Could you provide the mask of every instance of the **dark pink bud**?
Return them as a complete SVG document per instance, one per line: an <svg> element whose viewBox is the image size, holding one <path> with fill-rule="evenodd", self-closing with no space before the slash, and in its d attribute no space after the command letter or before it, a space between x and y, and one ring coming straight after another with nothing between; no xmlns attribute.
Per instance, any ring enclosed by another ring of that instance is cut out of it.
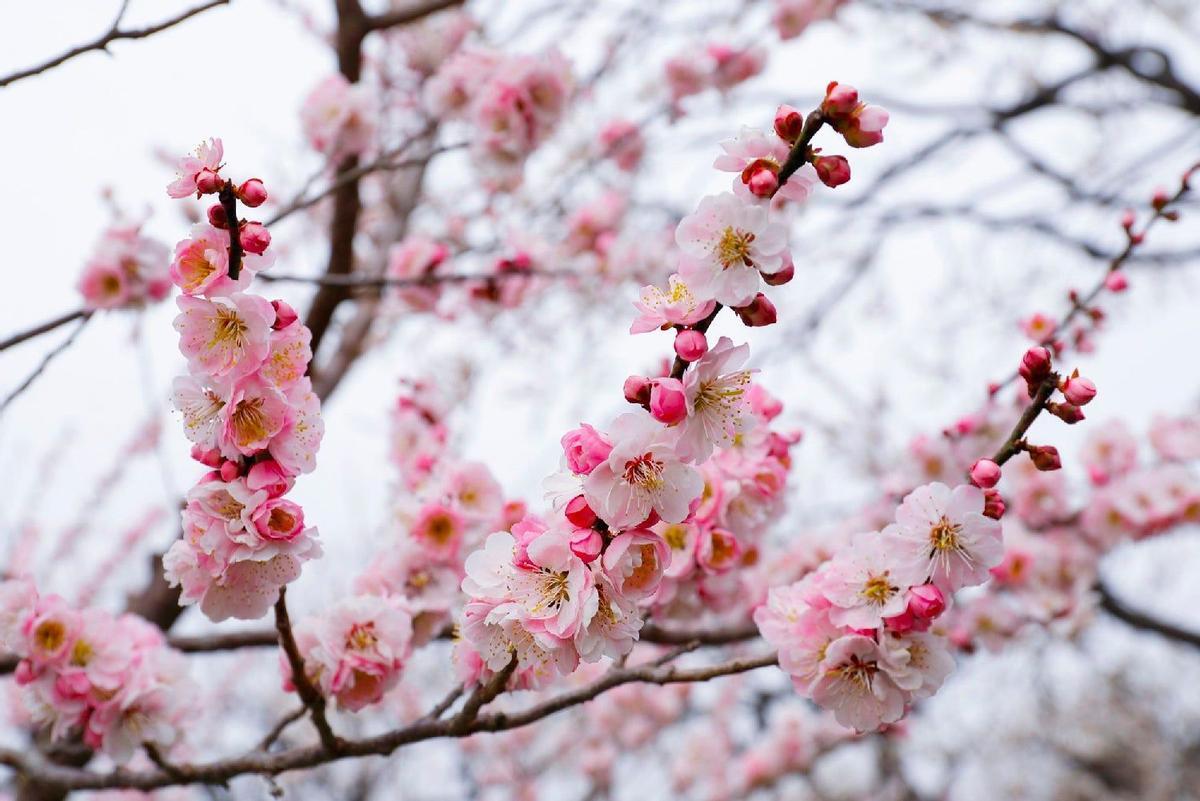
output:
<svg viewBox="0 0 1200 801"><path fill-rule="evenodd" d="M905 611L895 616L884 618L883 621L887 629L898 634L905 634L916 630L919 622L917 617L910 611L906 609Z"/></svg>
<svg viewBox="0 0 1200 801"><path fill-rule="evenodd" d="M1042 382L1049 376L1052 362L1049 350L1041 346L1034 346L1027 350L1023 357L1018 372L1025 380L1031 389Z"/></svg>
<svg viewBox="0 0 1200 801"><path fill-rule="evenodd" d="M1131 209L1126 209L1123 213L1121 219L1121 225L1127 231L1131 230L1136 222L1136 217L1135 212Z"/></svg>
<svg viewBox="0 0 1200 801"><path fill-rule="evenodd" d="M1119 271L1112 271L1106 276L1104 284L1107 290L1114 293L1119 293L1125 291L1128 287L1128 281L1123 272Z"/></svg>
<svg viewBox="0 0 1200 801"><path fill-rule="evenodd" d="M771 198L779 187L778 174L778 165L768 159L759 159L750 163L741 173L741 179L753 195L760 198Z"/></svg>
<svg viewBox="0 0 1200 801"><path fill-rule="evenodd" d="M241 465L232 461L224 461L220 466L219 471L222 481L227 483L233 481L241 475Z"/></svg>
<svg viewBox="0 0 1200 801"><path fill-rule="evenodd" d="M970 470L971 481L977 486L984 489L991 489L997 484L1001 477L1001 468L994 460L984 458L976 461Z"/></svg>
<svg viewBox="0 0 1200 801"><path fill-rule="evenodd" d="M209 207L207 211L207 217L210 224L217 228L224 229L227 227L227 215L224 207L218 203Z"/></svg>
<svg viewBox="0 0 1200 801"><path fill-rule="evenodd" d="M928 620L936 618L946 610L946 601L943 593L938 587L932 584L924 584L911 588L908 592L908 610L917 618Z"/></svg>
<svg viewBox="0 0 1200 801"><path fill-rule="evenodd" d="M243 248L246 252L260 255L264 253L270 245L271 237L266 227L257 222L247 222L240 227L240 240Z"/></svg>
<svg viewBox="0 0 1200 801"><path fill-rule="evenodd" d="M653 381L650 399L650 412L655 419L666 425L673 425L680 422L686 418L688 413L686 394L682 382L677 379L669 378L661 378Z"/></svg>
<svg viewBox="0 0 1200 801"><path fill-rule="evenodd" d="M694 362L701 358L708 350L708 345L705 335L699 331L685 328L677 333L674 344L674 348L677 355L686 362Z"/></svg>
<svg viewBox="0 0 1200 801"><path fill-rule="evenodd" d="M1047 403L1046 407L1049 412L1063 421L1068 424L1075 424L1085 419L1084 411L1078 406L1070 403Z"/></svg>
<svg viewBox="0 0 1200 801"><path fill-rule="evenodd" d="M1092 381L1084 377L1073 375L1065 380L1062 387L1062 391L1069 403L1078 406L1083 406L1090 402L1095 396L1097 391L1096 387Z"/></svg>
<svg viewBox="0 0 1200 801"><path fill-rule="evenodd" d="M794 263L790 254L785 254L785 259L783 267L775 273L763 275L763 279L768 285L773 286L783 285L789 282L794 278L795 272Z"/></svg>
<svg viewBox="0 0 1200 801"><path fill-rule="evenodd" d="M838 155L832 156L818 156L812 162L821 182L832 189L846 183L851 179L850 165L845 157Z"/></svg>
<svg viewBox="0 0 1200 801"><path fill-rule="evenodd" d="M609 439L588 424L582 424L579 428L569 431L562 437L561 442L568 465L576 475L587 475L608 458L613 446Z"/></svg>
<svg viewBox="0 0 1200 801"><path fill-rule="evenodd" d="M298 316L294 308L284 301L280 300L273 300L271 302L276 314L276 318L272 327L276 330L281 330L288 327L297 321Z"/></svg>
<svg viewBox="0 0 1200 801"><path fill-rule="evenodd" d="M771 301L762 293L758 293L754 299L748 305L734 309L745 325L752 327L768 326L777 322L777 310Z"/></svg>
<svg viewBox="0 0 1200 801"><path fill-rule="evenodd" d="M1057 450L1054 446L1027 446L1026 449L1033 463L1038 470L1043 471L1052 471L1061 469L1062 465L1060 456Z"/></svg>
<svg viewBox="0 0 1200 801"><path fill-rule="evenodd" d="M828 84L826 95L821 105L821 113L831 119L847 116L857 108L859 101L857 90L852 86L841 84L835 81Z"/></svg>
<svg viewBox="0 0 1200 801"><path fill-rule="evenodd" d="M237 192L238 196L246 206L253 208L261 205L268 199L268 195L262 180L255 178L251 178L244 182L238 187Z"/></svg>
<svg viewBox="0 0 1200 801"><path fill-rule="evenodd" d="M276 461L269 459L254 464L247 473L246 478L247 487L254 492L264 488L271 497L279 497L285 493L291 488L293 481L291 476Z"/></svg>
<svg viewBox="0 0 1200 801"><path fill-rule="evenodd" d="M648 406L650 401L651 393L651 384L650 379L642 376L631 375L625 380L623 388L625 399L629 402L637 405Z"/></svg>
<svg viewBox="0 0 1200 801"><path fill-rule="evenodd" d="M209 168L204 168L195 175L197 190L202 194L210 194L218 192L222 188L224 181L217 172Z"/></svg>
<svg viewBox="0 0 1200 801"><path fill-rule="evenodd" d="M568 521L578 528L588 529L596 522L597 516L582 494L572 499L565 507L564 514Z"/></svg>
<svg viewBox="0 0 1200 801"><path fill-rule="evenodd" d="M777 111L774 122L774 129L779 137L790 144L794 143L801 135L804 123L804 116L799 110L788 105L780 105Z"/></svg>
<svg viewBox="0 0 1200 801"><path fill-rule="evenodd" d="M570 535L570 547L573 553L585 563L590 563L599 557L603 548L604 540L600 532L589 528L578 528Z"/></svg>
<svg viewBox="0 0 1200 801"><path fill-rule="evenodd" d="M1003 498L997 490L993 489L984 489L985 503L983 514L992 519L1000 520L1004 515L1006 508Z"/></svg>
<svg viewBox="0 0 1200 801"><path fill-rule="evenodd" d="M202 449L200 445L192 445L191 452L191 457L198 462L206 466L213 468L217 468L221 465L223 460L219 450L215 448L207 450Z"/></svg>
<svg viewBox="0 0 1200 801"><path fill-rule="evenodd" d="M1160 211L1168 204L1170 200L1168 192L1162 188L1155 189L1151 202L1155 210Z"/></svg>

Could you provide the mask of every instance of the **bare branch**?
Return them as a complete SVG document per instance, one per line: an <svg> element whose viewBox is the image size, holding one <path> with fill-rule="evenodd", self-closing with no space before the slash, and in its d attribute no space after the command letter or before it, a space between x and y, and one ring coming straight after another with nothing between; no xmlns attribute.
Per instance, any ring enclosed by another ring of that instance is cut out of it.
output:
<svg viewBox="0 0 1200 801"><path fill-rule="evenodd" d="M72 345L89 320L91 315L87 315L80 318L79 324L69 336L46 354L36 367L17 388L12 391L0 404L0 413L4 412L11 403L32 385L35 380L43 373L52 360Z"/></svg>
<svg viewBox="0 0 1200 801"><path fill-rule="evenodd" d="M77 319L90 317L93 312L87 309L78 309L12 335L4 340L0 340L0 351L4 350L56 329Z"/></svg>
<svg viewBox="0 0 1200 801"><path fill-rule="evenodd" d="M1102 581L1098 581L1096 587L1100 600L1100 608L1115 618L1140 630L1152 632L1171 640L1200 648L1200 633L1166 622L1134 609L1115 596L1109 587Z"/></svg>
<svg viewBox="0 0 1200 801"><path fill-rule="evenodd" d="M115 41L146 38L177 25L196 15L215 7L228 4L231 0L210 0L208 2L183 12L176 16L163 22L145 28L121 30L119 26L128 3L123 3L117 18L108 31L91 42L78 46L40 64L0 78L0 88L22 79L36 75L58 66L76 57L91 51L102 50L107 51L108 45Z"/></svg>

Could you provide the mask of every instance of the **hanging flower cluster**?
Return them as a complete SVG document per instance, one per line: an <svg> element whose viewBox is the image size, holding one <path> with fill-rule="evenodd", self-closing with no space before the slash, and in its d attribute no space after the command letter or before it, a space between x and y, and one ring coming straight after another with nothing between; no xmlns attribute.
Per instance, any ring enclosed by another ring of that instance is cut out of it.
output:
<svg viewBox="0 0 1200 801"><path fill-rule="evenodd" d="M209 210L209 222L194 226L191 237L177 244L170 275L181 291L175 325L190 374L175 379L172 400L183 419L194 459L211 468L189 492L182 516L183 536L163 557L167 580L182 587L181 604L197 603L210 619L262 617L282 587L299 576L302 563L321 554L316 530L306 526L302 508L285 497L298 474L312 472L323 432L320 403L305 372L311 358L310 333L287 304L244 292L255 272L269 265L267 232L260 223L231 220L227 208L239 201L254 208L267 199L261 182L253 178L236 187L220 177L221 141L214 139L180 162L180 177L169 189L170 194L220 194L222 202ZM239 248L231 249L231 228L237 231Z"/></svg>
<svg viewBox="0 0 1200 801"><path fill-rule="evenodd" d="M179 741L187 723L197 714L192 701L196 696L183 655L167 646L161 630L134 615L115 616L96 608L74 609L59 595L40 596L28 578L0 582L0 647L20 658L15 675L28 707L38 723L48 726L53 739L60 740L79 732L86 744L120 762L127 762L136 750L148 744L165 753Z"/></svg>
<svg viewBox="0 0 1200 801"><path fill-rule="evenodd" d="M502 670L514 660L517 686L535 686L556 675L572 672L580 662L627 655L638 637L648 606L670 604L683 579L694 573L717 577L754 556L748 540L768 517L787 476L789 438L768 432L766 424L778 411L778 404L752 385L748 348L722 336L710 349L705 332L722 304L731 306L748 326L774 323L775 308L760 290L764 282L782 284L793 275L785 226L773 219L769 201L800 164L779 175L772 192L727 194L707 198L676 227L679 267L666 292L651 286L644 289L632 331L674 330L676 361L669 375L628 378L624 397L637 408L600 429L585 424L563 436L565 469L546 481L554 512L545 518L529 515L506 531L490 534L483 549L467 557L462 587L469 597L460 625L459 666L469 680ZM811 162L810 140L816 129L796 138L797 157ZM663 579L670 568L676 580L663 592Z"/></svg>
<svg viewBox="0 0 1200 801"><path fill-rule="evenodd" d="M170 292L171 282L167 269L169 259L166 247L159 242L143 235L140 225L118 224L103 232L77 283L87 309L136 308L165 299Z"/></svg>

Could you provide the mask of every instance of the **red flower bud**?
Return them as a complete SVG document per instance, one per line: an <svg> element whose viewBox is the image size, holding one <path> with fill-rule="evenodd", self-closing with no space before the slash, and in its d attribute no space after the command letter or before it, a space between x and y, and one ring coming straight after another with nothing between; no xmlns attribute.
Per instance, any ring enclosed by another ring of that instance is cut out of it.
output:
<svg viewBox="0 0 1200 801"><path fill-rule="evenodd" d="M281 300L275 300L271 302L276 314L276 318L272 327L275 330L281 330L286 328L295 323L298 318L296 311L287 303Z"/></svg>
<svg viewBox="0 0 1200 801"><path fill-rule="evenodd" d="M851 174L849 162L845 157L838 155L833 156L818 156L813 161L814 167L821 182L830 188L834 188L850 181Z"/></svg>
<svg viewBox="0 0 1200 801"><path fill-rule="evenodd" d="M598 517L591 508L582 494L572 499L565 507L564 514L568 521L578 528L589 529Z"/></svg>
<svg viewBox="0 0 1200 801"><path fill-rule="evenodd" d="M1001 477L1001 468L994 460L984 458L976 461L970 470L971 481L977 486L984 489L990 489L996 486Z"/></svg>
<svg viewBox="0 0 1200 801"><path fill-rule="evenodd" d="M1052 471L1061 469L1062 465L1060 456L1057 450L1054 446L1031 446L1027 445L1026 449L1033 463L1038 470L1043 471Z"/></svg>
<svg viewBox="0 0 1200 801"><path fill-rule="evenodd" d="M238 196L246 206L253 208L261 205L268 199L268 195L262 180L255 178L251 178L244 182L238 187L237 192Z"/></svg>
<svg viewBox="0 0 1200 801"><path fill-rule="evenodd" d="M985 503L983 514L987 517L998 520L1002 518L1006 510L1006 506L1003 498L997 490L993 489L984 489Z"/></svg>
<svg viewBox="0 0 1200 801"><path fill-rule="evenodd" d="M708 351L708 344L704 334L699 331L685 328L677 333L674 344L675 351L680 358L687 362L694 362L701 358Z"/></svg>
<svg viewBox="0 0 1200 801"><path fill-rule="evenodd" d="M209 207L207 211L207 217L210 224L217 228L224 229L227 227L227 215L224 207L218 203Z"/></svg>
<svg viewBox="0 0 1200 801"><path fill-rule="evenodd" d="M650 401L651 391L651 383L648 378L641 376L630 376L625 380L623 388L625 399L629 402L637 405L648 406Z"/></svg>
<svg viewBox="0 0 1200 801"><path fill-rule="evenodd" d="M775 131L779 137L790 144L794 144L799 138L803 130L804 118L799 110L787 105L780 105L775 116L774 127Z"/></svg>
<svg viewBox="0 0 1200 801"><path fill-rule="evenodd" d="M1084 377L1078 376L1077 372L1065 380L1062 385L1061 390L1069 403L1078 406L1086 405L1096 396L1097 388L1092 381Z"/></svg>
<svg viewBox="0 0 1200 801"><path fill-rule="evenodd" d="M241 225L239 236L242 247L246 252L261 255L267 250L271 241L270 232L259 222L248 222Z"/></svg>
<svg viewBox="0 0 1200 801"><path fill-rule="evenodd" d="M1028 349L1024 355L1018 371L1021 377L1026 381L1029 386L1031 394L1037 386L1050 375L1052 361L1049 350L1041 346L1035 346Z"/></svg>
<svg viewBox="0 0 1200 801"><path fill-rule="evenodd" d="M195 176L197 191L202 194L210 194L218 192L224 184L223 180L217 172L207 167L202 169Z"/></svg>
<svg viewBox="0 0 1200 801"><path fill-rule="evenodd" d="M734 309L745 325L749 327L759 327L774 324L777 320L777 311L773 303L762 293L758 293L754 299L748 304Z"/></svg>
<svg viewBox="0 0 1200 801"><path fill-rule="evenodd" d="M1049 412L1063 421L1068 424L1074 424L1086 419L1083 411L1079 406L1071 403L1048 403L1046 407Z"/></svg>

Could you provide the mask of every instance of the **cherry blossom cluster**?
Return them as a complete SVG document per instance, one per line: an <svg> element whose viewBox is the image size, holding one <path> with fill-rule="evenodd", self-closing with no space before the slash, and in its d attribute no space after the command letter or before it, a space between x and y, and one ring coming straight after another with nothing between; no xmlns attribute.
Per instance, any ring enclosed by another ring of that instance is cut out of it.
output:
<svg viewBox="0 0 1200 801"><path fill-rule="evenodd" d="M163 244L142 234L140 224L117 224L105 231L85 265L78 282L78 288L87 309L136 308L165 299L170 292L171 283L167 270L168 252Z"/></svg>
<svg viewBox="0 0 1200 801"><path fill-rule="evenodd" d="M269 238L262 224L236 220L236 201L255 208L267 199L261 180L251 179L237 186L221 177L221 140L211 140L179 163L180 177L168 188L171 196L218 194L222 202L209 209L209 222L199 224L177 245L169 273L181 292L175 323L189 372L173 382L173 402L183 419L194 459L212 469L188 492L182 518L184 536L163 557L167 579L182 588L182 604L198 603L209 619L262 617L283 585L298 577L303 562L321 555L316 529L306 526L302 507L285 497L299 474L312 472L323 432L320 403L305 372L311 359L310 333L287 304L245 292L254 273L270 265ZM231 242L231 229L237 229L239 248Z"/></svg>
<svg viewBox="0 0 1200 801"><path fill-rule="evenodd" d="M764 49L754 46L741 48L715 42L699 48L690 48L668 60L664 68L666 83L673 107L678 108L681 99L712 89L725 92L759 74L766 64L767 53Z"/></svg>
<svg viewBox="0 0 1200 801"><path fill-rule="evenodd" d="M165 753L179 742L186 725L197 713L192 701L196 694L183 655L168 647L161 630L133 614L117 617L97 608L76 609L58 595L39 595L31 580L20 578L0 582L0 648L21 658L14 677L36 722L48 726L53 739L60 740L79 733L86 744L123 764L142 746L154 747Z"/></svg>
<svg viewBox="0 0 1200 801"><path fill-rule="evenodd" d="M571 66L561 54L552 50L538 55L510 54L482 47L470 47L457 52L444 62L425 84L423 100L426 110L440 120L462 120L468 125L473 163L484 171L489 181L498 186L512 186L519 183L525 160L549 135L560 122L573 89Z"/></svg>
<svg viewBox="0 0 1200 801"><path fill-rule="evenodd" d="M545 518L529 515L507 530L490 534L483 548L467 557L462 588L470 598L463 612L457 662L468 680L480 678L515 663L516 685L531 687L588 662L627 655L637 640L647 607L671 603L678 581L663 591L663 576L672 568L675 579L725 573L755 553L747 543L775 505L786 478L789 447L796 439L768 432L765 423L778 413L778 403L752 385L748 348L722 336L711 348L705 333L722 304L731 306L747 326L775 323L775 308L760 290L764 282L781 284L794 274L784 225L774 219L770 201L800 165L817 157L808 143L817 130L798 132L783 162L796 162L785 172L780 164L772 192L729 193L706 198L676 228L678 269L665 292L653 286L644 289L630 333L674 330L676 362L667 376L631 376L624 384L625 399L635 407L601 430L585 423L562 437L565 468L545 482L553 512ZM853 125L839 123L864 107L834 109L828 122L849 139Z"/></svg>
<svg viewBox="0 0 1200 801"><path fill-rule="evenodd" d="M363 155L374 146L377 126L374 98L365 86L350 83L342 74L334 74L324 79L312 90L303 103L300 114L303 131L311 147L335 163L347 157Z"/></svg>

